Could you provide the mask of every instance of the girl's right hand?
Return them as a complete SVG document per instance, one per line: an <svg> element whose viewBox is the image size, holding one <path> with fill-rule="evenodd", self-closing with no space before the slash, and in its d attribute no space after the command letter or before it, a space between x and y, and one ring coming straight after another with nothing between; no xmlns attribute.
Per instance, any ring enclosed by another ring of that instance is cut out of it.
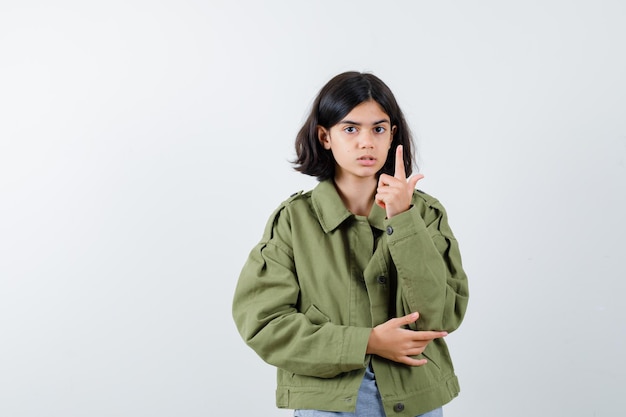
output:
<svg viewBox="0 0 626 417"><path fill-rule="evenodd" d="M401 363L411 366L421 366L427 363L427 359L415 359L411 357L421 354L432 340L447 336L448 332L436 331L415 331L407 329L404 326L414 322L419 318L419 313L415 312L403 317L391 319L384 323L373 328L369 338L366 353L373 354Z"/></svg>

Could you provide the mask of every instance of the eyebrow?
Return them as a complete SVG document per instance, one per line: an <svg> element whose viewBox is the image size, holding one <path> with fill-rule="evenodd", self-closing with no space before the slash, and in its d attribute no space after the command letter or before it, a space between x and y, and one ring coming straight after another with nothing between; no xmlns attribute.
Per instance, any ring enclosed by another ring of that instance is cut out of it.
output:
<svg viewBox="0 0 626 417"><path fill-rule="evenodd" d="M338 123L345 124L349 124L359 126L363 125L360 123L349 120L343 120ZM372 125L378 125L384 123L389 123L390 125L390 121L387 119L383 119L373 123Z"/></svg>

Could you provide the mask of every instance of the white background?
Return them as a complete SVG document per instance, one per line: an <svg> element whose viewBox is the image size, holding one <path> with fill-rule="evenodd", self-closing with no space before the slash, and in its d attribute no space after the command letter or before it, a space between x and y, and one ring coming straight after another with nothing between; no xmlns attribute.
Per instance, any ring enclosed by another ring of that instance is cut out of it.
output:
<svg viewBox="0 0 626 417"><path fill-rule="evenodd" d="M239 270L273 209L294 191L314 187L315 180L292 171L293 140L318 89L335 74L347 70L370 71L382 78L393 90L415 133L423 179L419 187L443 201L461 247L472 293L464 326L448 339L463 390L445 410L446 416L483 417L542 415L578 417L620 415L626 405L624 282L626 181L626 3L618 0L442 1L167 1L1 1L0 6L0 417L17 417L291 415L274 407L274 369L260 360L238 337L229 307Z"/></svg>

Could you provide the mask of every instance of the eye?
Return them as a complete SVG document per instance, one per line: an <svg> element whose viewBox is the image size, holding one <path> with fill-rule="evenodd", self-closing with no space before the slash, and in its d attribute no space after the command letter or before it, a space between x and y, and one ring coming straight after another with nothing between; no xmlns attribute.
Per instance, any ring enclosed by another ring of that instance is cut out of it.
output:
<svg viewBox="0 0 626 417"><path fill-rule="evenodd" d="M355 127L353 126L348 126L344 128L344 131L347 133L355 133L357 131Z"/></svg>
<svg viewBox="0 0 626 417"><path fill-rule="evenodd" d="M382 126L376 126L374 129L375 132L379 134L386 132L386 128Z"/></svg>

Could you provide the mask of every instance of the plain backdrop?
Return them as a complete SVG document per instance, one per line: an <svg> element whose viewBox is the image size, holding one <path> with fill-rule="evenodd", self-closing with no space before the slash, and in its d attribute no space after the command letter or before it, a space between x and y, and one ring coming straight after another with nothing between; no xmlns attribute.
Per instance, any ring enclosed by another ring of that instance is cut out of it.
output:
<svg viewBox="0 0 626 417"><path fill-rule="evenodd" d="M317 182L292 170L293 140L321 86L344 70L371 71L392 88L416 136L423 190L439 198L448 211L470 281L471 301L463 327L447 338L463 391L444 411L447 417L488 417L540 415L577 417L616 416L626 408L626 331L624 258L626 254L626 3L620 0L434 1L411 0L221 1L148 0L70 1L0 1L0 417L217 416L230 415L289 416L274 406L275 371L242 342L231 319L231 300L239 271L274 208L295 191L311 189Z"/></svg>

